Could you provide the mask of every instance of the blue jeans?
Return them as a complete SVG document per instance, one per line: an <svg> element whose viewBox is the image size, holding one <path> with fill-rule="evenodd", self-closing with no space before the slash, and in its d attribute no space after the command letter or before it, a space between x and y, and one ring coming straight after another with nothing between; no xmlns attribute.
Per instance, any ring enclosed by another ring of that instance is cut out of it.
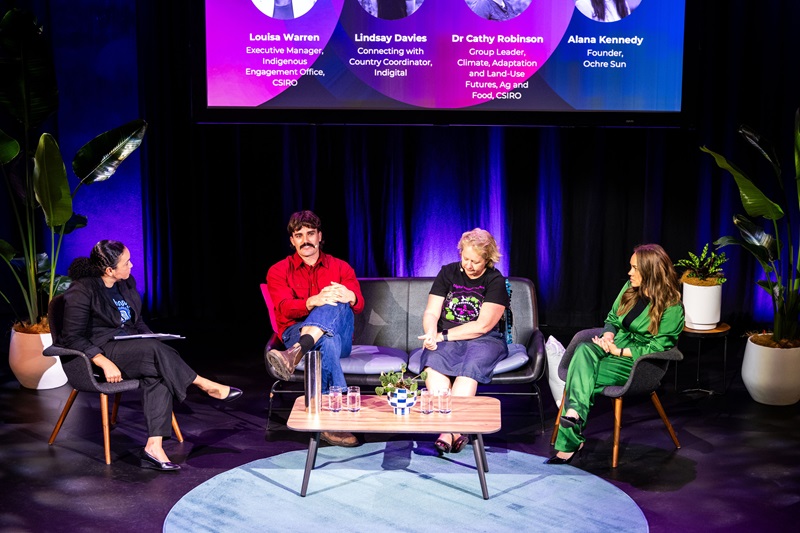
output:
<svg viewBox="0 0 800 533"><path fill-rule="evenodd" d="M327 393L331 385L336 386L347 387L339 359L348 357L351 353L354 330L354 315L350 306L344 303L339 303L335 306L325 305L313 308L305 321L294 324L285 330L282 337L284 344L287 348L297 343L301 335L301 328L308 326L315 326L321 329L324 333L313 349L321 351L322 387L322 392Z"/></svg>

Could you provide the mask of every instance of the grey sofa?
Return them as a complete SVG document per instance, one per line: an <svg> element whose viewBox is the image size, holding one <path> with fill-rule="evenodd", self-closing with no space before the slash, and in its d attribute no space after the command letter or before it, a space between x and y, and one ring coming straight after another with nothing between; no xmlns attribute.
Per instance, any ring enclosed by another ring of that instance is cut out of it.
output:
<svg viewBox="0 0 800 533"><path fill-rule="evenodd" d="M415 374L420 371L421 342L417 337L421 334L422 314L426 305L433 278L361 278L360 283L365 302L364 311L355 316L355 325L353 350L350 356L341 360L342 366L348 385L361 385L364 393L369 393L378 384L381 371L397 371L403 363L408 364L409 371ZM538 315L534 285L527 278L511 277L511 306L513 314L512 343L509 347L509 357L496 365L491 383L479 388L479 394L511 394L536 396L542 432L544 432L543 407L538 381L545 374L546 364L544 337L538 326ZM298 391L283 390L283 383L273 372L266 358L266 352L273 348L284 349L281 339L274 333L276 326L273 307L265 283L260 287L269 311L273 333L266 346L264 354L268 374L275 380L270 391L270 401L267 425L268 430L275 393ZM303 369L301 364L289 381L303 383Z"/></svg>

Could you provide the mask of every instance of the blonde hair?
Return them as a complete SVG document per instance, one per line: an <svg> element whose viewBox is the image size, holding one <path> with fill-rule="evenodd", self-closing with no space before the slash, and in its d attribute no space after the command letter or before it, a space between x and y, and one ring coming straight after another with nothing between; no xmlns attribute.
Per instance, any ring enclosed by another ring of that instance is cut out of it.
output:
<svg viewBox="0 0 800 533"><path fill-rule="evenodd" d="M664 312L668 307L678 304L681 299L678 277L671 260L663 248L656 244L644 244L634 248L634 253L637 259L637 268L642 278L641 287L629 287L622 296L617 312L617 316L622 316L632 309L641 296L649 298L651 303L648 315L650 320L648 330L653 336L657 334L661 318Z"/></svg>
<svg viewBox="0 0 800 533"><path fill-rule="evenodd" d="M463 233L458 244L458 250L460 255L467 246L473 247L481 256L486 262L487 268L491 268L501 257L494 237L487 231L480 228L477 228Z"/></svg>

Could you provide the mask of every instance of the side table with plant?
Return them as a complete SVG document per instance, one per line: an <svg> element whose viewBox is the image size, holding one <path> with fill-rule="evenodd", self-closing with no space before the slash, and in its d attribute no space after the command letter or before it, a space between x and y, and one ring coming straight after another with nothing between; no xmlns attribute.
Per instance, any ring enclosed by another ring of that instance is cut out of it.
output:
<svg viewBox="0 0 800 533"><path fill-rule="evenodd" d="M722 285L726 280L721 266L728 260L725 253L717 254L713 251L709 252L709 247L707 243L699 256L689 251L688 258L681 259L674 265L685 269L680 279L683 285L683 300L687 328L698 330L710 330L716 328L720 320Z"/></svg>

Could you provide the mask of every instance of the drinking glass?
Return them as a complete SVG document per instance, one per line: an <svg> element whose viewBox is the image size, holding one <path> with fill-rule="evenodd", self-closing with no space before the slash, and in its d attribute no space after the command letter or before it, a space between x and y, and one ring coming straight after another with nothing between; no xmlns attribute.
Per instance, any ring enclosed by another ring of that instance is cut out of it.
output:
<svg viewBox="0 0 800 533"><path fill-rule="evenodd" d="M434 400L432 392L426 388L421 388L418 392L418 399L420 412L423 414L431 414L434 410Z"/></svg>
<svg viewBox="0 0 800 533"><path fill-rule="evenodd" d="M438 409L439 413L446 414L450 413L452 409L451 406L451 389L441 389L436 393L438 404Z"/></svg>
<svg viewBox="0 0 800 533"><path fill-rule="evenodd" d="M329 397L329 407L330 411L335 412L339 412L342 408L342 387L336 386L331 386L329 389L328 399Z"/></svg>
<svg viewBox="0 0 800 533"><path fill-rule="evenodd" d="M360 387L358 386L349 386L347 390L347 410L353 412L359 412L361 404Z"/></svg>

